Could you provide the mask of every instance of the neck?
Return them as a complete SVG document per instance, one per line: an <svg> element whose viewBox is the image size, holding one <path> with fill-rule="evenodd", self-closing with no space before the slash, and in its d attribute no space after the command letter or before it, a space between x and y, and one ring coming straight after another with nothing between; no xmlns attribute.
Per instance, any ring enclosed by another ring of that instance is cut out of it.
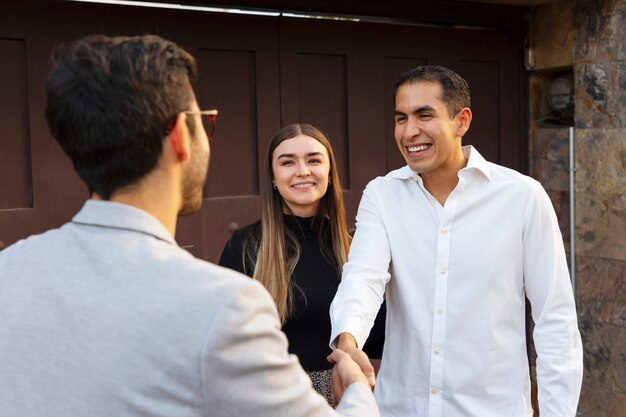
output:
<svg viewBox="0 0 626 417"><path fill-rule="evenodd" d="M311 217L315 216L317 213L319 205L319 200L313 204L306 206L297 206L289 205L291 206L283 205L283 213L286 214L304 218Z"/></svg>
<svg viewBox="0 0 626 417"><path fill-rule="evenodd" d="M172 181L159 181L153 177L159 175L155 175L143 179L137 184L125 187L117 191L111 196L110 201L132 206L142 210L152 215L169 231L172 236L175 236L177 218L180 205L180 195L175 192L176 188ZM96 200L102 199L97 195L91 195Z"/></svg>
<svg viewBox="0 0 626 417"><path fill-rule="evenodd" d="M437 200L443 207L447 199L458 183L458 172L467 165L467 160L464 155L461 147L459 146L458 151L444 164L435 170L427 173L419 174L422 178L425 187Z"/></svg>

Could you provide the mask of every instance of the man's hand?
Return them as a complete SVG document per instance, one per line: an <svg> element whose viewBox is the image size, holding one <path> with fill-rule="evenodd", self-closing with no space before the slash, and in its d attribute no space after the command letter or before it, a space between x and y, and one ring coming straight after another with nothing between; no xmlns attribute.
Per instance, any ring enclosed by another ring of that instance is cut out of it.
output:
<svg viewBox="0 0 626 417"><path fill-rule="evenodd" d="M331 383L334 403L338 404L345 390L350 385L356 382L360 382L367 385L368 381L358 364L345 352L339 349L335 349L327 358L328 361L334 364Z"/></svg>
<svg viewBox="0 0 626 417"><path fill-rule="evenodd" d="M337 342L337 348L349 354L354 361L359 365L362 371L366 376L370 386L373 388L375 385L375 371L367 355L362 350L358 348L355 338L350 333L343 333L339 335Z"/></svg>
<svg viewBox="0 0 626 417"><path fill-rule="evenodd" d="M346 388L353 382L363 382L373 388L375 384L375 374L374 369L368 357L362 350L358 348L355 338L350 333L343 333L338 337L337 344L337 348L332 354L327 357L328 361L335 364L333 368L331 384L335 403L337 405Z"/></svg>

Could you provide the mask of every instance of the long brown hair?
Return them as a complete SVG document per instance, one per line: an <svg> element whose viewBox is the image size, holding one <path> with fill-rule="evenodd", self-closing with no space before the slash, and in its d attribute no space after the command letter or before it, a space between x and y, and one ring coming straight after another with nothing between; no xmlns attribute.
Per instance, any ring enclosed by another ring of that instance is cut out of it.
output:
<svg viewBox="0 0 626 417"><path fill-rule="evenodd" d="M267 153L263 180L261 190L262 212L260 223L260 234L250 233L243 243L243 265L254 265L253 277L262 283L274 298L282 323L289 317L293 303L293 296L290 283L291 276L299 260L301 249L295 236L285 227L283 214L285 209L289 210L278 190L273 187L272 159L274 150L284 141L300 135L306 135L320 142L327 150L330 165L329 184L327 191L320 201L313 223L322 245L328 235L330 239L330 250L339 271L347 260L350 238L347 229L343 197L334 155L329 140L323 132L309 124L292 124L279 130L271 140Z"/></svg>

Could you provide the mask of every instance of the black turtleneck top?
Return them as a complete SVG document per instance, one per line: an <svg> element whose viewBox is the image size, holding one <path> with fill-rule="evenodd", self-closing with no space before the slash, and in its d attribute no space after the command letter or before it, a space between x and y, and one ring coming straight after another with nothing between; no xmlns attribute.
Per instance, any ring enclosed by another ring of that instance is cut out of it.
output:
<svg viewBox="0 0 626 417"><path fill-rule="evenodd" d="M285 226L293 233L301 247L300 257L291 278L291 282L294 300L293 308L289 317L282 328L289 341L289 352L297 355L305 371L312 371L329 369L333 366L327 362L326 357L330 352L328 345L331 329L329 309L341 279L341 273L330 248L330 242L320 242L317 232L313 226L313 217L307 218L285 215ZM227 243L218 264L252 276L255 266L247 264L244 272L242 253L244 240L251 235L257 238L261 232L260 221L235 232ZM370 358L381 359L384 340L385 305L383 304L364 349Z"/></svg>

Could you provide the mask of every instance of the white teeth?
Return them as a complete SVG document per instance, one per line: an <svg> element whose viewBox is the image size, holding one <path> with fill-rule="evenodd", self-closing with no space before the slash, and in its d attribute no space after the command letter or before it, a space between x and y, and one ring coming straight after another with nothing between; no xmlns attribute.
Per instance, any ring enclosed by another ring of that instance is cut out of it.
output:
<svg viewBox="0 0 626 417"><path fill-rule="evenodd" d="M422 145L412 146L408 147L409 152L416 152L425 150L431 147L433 145L429 144L426 144Z"/></svg>
<svg viewBox="0 0 626 417"><path fill-rule="evenodd" d="M302 184L297 184L293 185L293 187L298 189L301 188L305 188L313 186L315 184L309 183L306 183Z"/></svg>

